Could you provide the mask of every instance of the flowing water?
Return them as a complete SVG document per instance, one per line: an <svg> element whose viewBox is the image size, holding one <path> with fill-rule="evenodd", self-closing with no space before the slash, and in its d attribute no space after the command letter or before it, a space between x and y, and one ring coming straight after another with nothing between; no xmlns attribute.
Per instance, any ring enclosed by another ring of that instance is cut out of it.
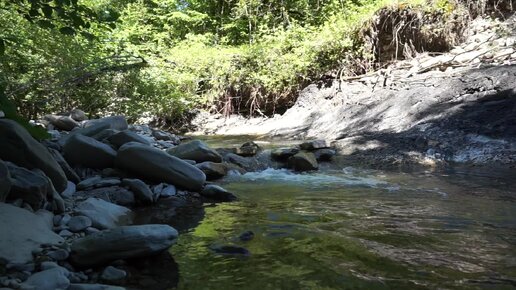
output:
<svg viewBox="0 0 516 290"><path fill-rule="evenodd" d="M268 169L264 171L230 176L223 180L223 186L237 195L240 201L205 206L205 217L198 226L181 234L178 243L170 250L179 266L180 279L178 289L516 289L516 183L514 172L498 172L491 170L471 170L451 169L435 172L387 172L344 168L324 170L316 173L295 174L286 170ZM250 255L223 255L209 250L212 245L238 245L250 250ZM251 241L239 241L238 236L245 231L253 231L255 235Z"/></svg>

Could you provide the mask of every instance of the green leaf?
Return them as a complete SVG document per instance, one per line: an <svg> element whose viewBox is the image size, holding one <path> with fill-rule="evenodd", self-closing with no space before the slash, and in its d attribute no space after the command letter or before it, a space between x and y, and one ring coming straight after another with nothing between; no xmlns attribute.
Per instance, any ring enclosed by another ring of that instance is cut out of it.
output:
<svg viewBox="0 0 516 290"><path fill-rule="evenodd" d="M63 27L59 29L60 33L64 34L65 35L75 35L76 31L73 28L69 27Z"/></svg>

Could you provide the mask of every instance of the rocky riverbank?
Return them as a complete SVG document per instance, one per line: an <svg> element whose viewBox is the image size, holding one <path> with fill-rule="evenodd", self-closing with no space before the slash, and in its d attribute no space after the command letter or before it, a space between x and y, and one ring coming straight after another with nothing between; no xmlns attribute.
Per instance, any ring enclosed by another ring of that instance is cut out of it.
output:
<svg viewBox="0 0 516 290"><path fill-rule="evenodd" d="M320 162L330 161L336 153L324 140L309 141L294 147L265 150L250 140L238 148L211 148L202 141L175 135L143 125L128 125L124 116L115 116L89 121L81 110L75 110L61 115L49 115L39 122L46 127L53 138L39 142L32 138L26 130L15 122L7 119L0 120L0 286L10 289L140 289L168 289L174 282L160 280L164 275L155 272L157 267L141 265L159 264L171 270L177 267L166 250L177 241L179 233L196 225L202 218L202 204L206 202L226 202L236 200L238 196L211 182L232 173L237 174L269 167L280 168L288 167L296 171L317 171ZM217 253L236 250L230 245L219 245L211 250ZM244 249L238 249L244 253L249 253Z"/></svg>
<svg viewBox="0 0 516 290"><path fill-rule="evenodd" d="M395 62L384 69L371 74L354 77L338 77L332 80L311 84L301 92L295 105L283 114L268 118L247 118L240 116L226 116L201 113L193 122L198 134L231 135L261 135L270 137L303 139L325 139L338 149L343 163L370 165L376 167L414 165L428 165L432 166L454 163L515 167L516 161L516 92L514 86L516 82L516 32L514 28L516 19L513 15L505 20L477 19L471 25L467 39L463 44L444 54L422 54L413 59Z"/></svg>

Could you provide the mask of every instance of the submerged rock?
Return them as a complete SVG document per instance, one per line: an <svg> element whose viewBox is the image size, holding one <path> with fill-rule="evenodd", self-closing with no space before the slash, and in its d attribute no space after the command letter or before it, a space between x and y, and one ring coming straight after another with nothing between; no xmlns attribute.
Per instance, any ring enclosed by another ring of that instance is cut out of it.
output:
<svg viewBox="0 0 516 290"><path fill-rule="evenodd" d="M288 167L296 171L306 171L317 170L318 168L318 163L316 159L314 154L309 152L300 152L295 155L289 158L288 161Z"/></svg>
<svg viewBox="0 0 516 290"><path fill-rule="evenodd" d="M236 255L249 256L251 255L250 251L243 247L235 245L212 245L211 244L210 249L216 253L226 255Z"/></svg>
<svg viewBox="0 0 516 290"><path fill-rule="evenodd" d="M201 192L201 195L205 197L219 201L233 201L237 199L237 197L232 193L219 186L212 184L207 184Z"/></svg>
<svg viewBox="0 0 516 290"><path fill-rule="evenodd" d="M253 239L254 237L254 232L250 231L247 231L243 232L243 233L239 235L239 239L242 241L249 241Z"/></svg>
<svg viewBox="0 0 516 290"><path fill-rule="evenodd" d="M132 213L130 209L96 198L88 198L87 200L78 204L75 210L78 214L85 216L90 218L94 227L101 229L107 229L114 228L120 225L128 224L132 219Z"/></svg>
<svg viewBox="0 0 516 290"><path fill-rule="evenodd" d="M53 232L50 225L40 216L23 209L14 206L9 204L0 203L0 259L13 264L17 263L22 264L32 262L33 258L32 253L38 251L42 245L54 245L59 246L64 242L63 238Z"/></svg>
<svg viewBox="0 0 516 290"><path fill-rule="evenodd" d="M67 179L61 167L44 146L30 136L26 129L14 121L5 119L0 119L0 158L6 161L10 161L20 166L30 169L39 168L50 178L55 188L58 192L62 192L67 187Z"/></svg>
<svg viewBox="0 0 516 290"><path fill-rule="evenodd" d="M210 161L219 163L222 162L222 158L220 154L216 151L212 149L205 143L199 140L194 140L187 143L184 143L172 148L168 149L167 153L178 158L185 159L193 160L197 162L201 162Z"/></svg>
<svg viewBox="0 0 516 290"><path fill-rule="evenodd" d="M89 267L106 263L115 260L142 257L157 253L167 249L175 242L178 237L178 232L173 228L167 225L139 225L137 226L125 226L92 234L92 235L76 240L72 245L71 250L71 260L73 264L82 267Z"/></svg>
<svg viewBox="0 0 516 290"><path fill-rule="evenodd" d="M187 163L182 160L157 149L137 143L128 143L119 149L116 159L116 165L120 168L154 181L170 183L188 190L195 191L201 190L204 184L206 177L204 173L196 167Z"/></svg>
<svg viewBox="0 0 516 290"><path fill-rule="evenodd" d="M112 167L116 155L116 151L108 145L98 141L90 137L84 136L80 134L75 134L66 141L63 147L64 156L68 162L77 165L82 165L89 168L103 169L104 168Z"/></svg>

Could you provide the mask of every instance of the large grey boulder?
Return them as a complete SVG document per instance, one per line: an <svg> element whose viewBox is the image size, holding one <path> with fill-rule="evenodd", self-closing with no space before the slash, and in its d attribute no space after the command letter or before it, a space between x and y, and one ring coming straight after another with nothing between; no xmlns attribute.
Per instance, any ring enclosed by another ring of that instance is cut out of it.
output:
<svg viewBox="0 0 516 290"><path fill-rule="evenodd" d="M128 129L127 119L123 116L111 116L109 117L105 117L103 118L90 120L85 122L83 126L86 128L96 125L100 123L106 124L108 125L110 129L120 130L120 131Z"/></svg>
<svg viewBox="0 0 516 290"><path fill-rule="evenodd" d="M205 143L199 140L194 140L187 143L184 143L172 148L168 149L167 153L176 157L183 159L193 160L197 162L201 162L210 161L219 163L222 162L222 158L220 154L216 151L212 149Z"/></svg>
<svg viewBox="0 0 516 290"><path fill-rule="evenodd" d="M11 177L8 169L5 163L1 160L0 161L0 202L4 202L6 199L10 191L12 183L11 181Z"/></svg>
<svg viewBox="0 0 516 290"><path fill-rule="evenodd" d="M278 148L271 151L271 158L278 161L285 161L289 158L296 154L300 151L298 148Z"/></svg>
<svg viewBox="0 0 516 290"><path fill-rule="evenodd" d="M32 253L37 251L43 245L54 245L58 246L65 242L62 238L53 232L49 223L39 215L34 214L24 209L16 207L10 204L0 203L0 260L4 260L8 263L17 264L23 264L32 262L33 258Z"/></svg>
<svg viewBox="0 0 516 290"><path fill-rule="evenodd" d="M28 278L22 285L22 289L28 289L32 288L36 290L66 290L70 285L70 281L68 277L70 276L70 272L66 269L62 267L57 267L49 269L34 274L28 277Z"/></svg>
<svg viewBox="0 0 516 290"><path fill-rule="evenodd" d="M39 168L50 178L56 190L60 192L67 188L67 179L63 171L60 166L45 147L37 141L19 124L11 120L5 119L0 119L0 158L6 161L10 161L19 166L30 169Z"/></svg>
<svg viewBox="0 0 516 290"><path fill-rule="evenodd" d="M141 143L146 145L150 145L150 142L146 140L146 139L134 132L129 130L125 130L114 134L107 138L108 142L109 142L113 145L118 148L125 144L130 142L134 142Z"/></svg>
<svg viewBox="0 0 516 290"><path fill-rule="evenodd" d="M90 137L84 136L80 134L73 134L65 143L63 147L64 156L68 162L77 165L81 165L90 168L103 168L112 167L116 155L116 151L108 145L98 141Z"/></svg>
<svg viewBox="0 0 516 290"><path fill-rule="evenodd" d="M136 143L128 143L120 148L116 157L115 163L118 168L129 171L145 178L159 182L163 182L170 183L188 190L195 191L201 190L206 180L205 174L196 167L180 159L170 155L160 150L151 147Z"/></svg>
<svg viewBox="0 0 516 290"><path fill-rule="evenodd" d="M245 143L241 146L242 147L237 148L235 153L241 156L248 157L250 157L256 155L261 149L261 147L259 145L252 141L250 141Z"/></svg>
<svg viewBox="0 0 516 290"><path fill-rule="evenodd" d="M75 210L77 214L85 216L90 218L94 227L101 229L109 229L114 228L118 226L128 224L132 219L132 214L131 210L125 207L114 204L103 200L98 198L88 198L87 200L82 202L78 204Z"/></svg>
<svg viewBox="0 0 516 290"><path fill-rule="evenodd" d="M71 260L74 265L81 267L89 267L104 264L115 260L142 257L154 254L167 249L175 242L178 237L178 232L173 228L167 225L139 225L137 226L124 226L109 230L99 232L77 240L72 244L71 251Z"/></svg>
<svg viewBox="0 0 516 290"><path fill-rule="evenodd" d="M48 149L51 154L61 167L63 171L68 179L69 180L75 183L79 183L81 181L79 177L76 172L72 169L68 163L61 154L60 152L52 148L48 148Z"/></svg>
<svg viewBox="0 0 516 290"><path fill-rule="evenodd" d="M318 168L318 163L314 154L309 152L306 152L302 151L293 156L288 159L288 167L296 171L306 171L317 170Z"/></svg>
<svg viewBox="0 0 516 290"><path fill-rule="evenodd" d="M35 210L42 208L46 202L50 189L49 180L44 176L36 172L17 166L13 163L7 162L6 164L11 176L12 185L8 199L11 200L21 199L28 203Z"/></svg>

